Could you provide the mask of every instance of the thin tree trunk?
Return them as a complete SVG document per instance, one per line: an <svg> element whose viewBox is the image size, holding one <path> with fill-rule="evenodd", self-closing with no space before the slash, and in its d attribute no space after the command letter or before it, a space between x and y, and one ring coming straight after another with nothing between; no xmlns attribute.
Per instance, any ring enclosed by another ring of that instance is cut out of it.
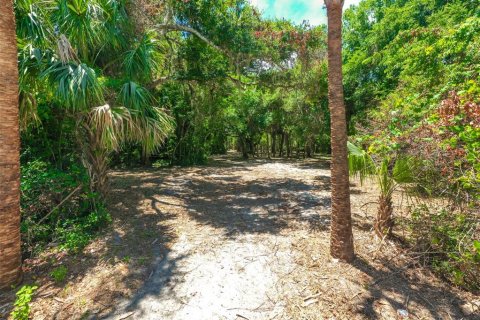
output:
<svg viewBox="0 0 480 320"><path fill-rule="evenodd" d="M243 137L241 137L240 140L240 144L242 156L243 159L248 159L248 155L246 139Z"/></svg>
<svg viewBox="0 0 480 320"><path fill-rule="evenodd" d="M285 133L282 131L281 135L280 146L279 150L280 156L281 157L283 157L283 153L285 138Z"/></svg>
<svg viewBox="0 0 480 320"><path fill-rule="evenodd" d="M270 159L270 137L268 133L267 132L266 138L267 136L267 144L266 148L267 152L267 158Z"/></svg>
<svg viewBox="0 0 480 320"><path fill-rule="evenodd" d="M288 131L286 134L286 146L287 158L290 158L291 154L291 141Z"/></svg>
<svg viewBox="0 0 480 320"><path fill-rule="evenodd" d="M147 151L147 148L145 146L141 146L141 160L143 165L146 166L151 166L151 162L150 155Z"/></svg>
<svg viewBox="0 0 480 320"><path fill-rule="evenodd" d="M272 138L271 151L272 157L275 157L276 153L276 135L273 131L272 133Z"/></svg>
<svg viewBox="0 0 480 320"><path fill-rule="evenodd" d="M312 156L312 151L311 142L310 138L308 138L305 144L305 158L311 158Z"/></svg>
<svg viewBox="0 0 480 320"><path fill-rule="evenodd" d="M0 288L7 288L21 279L21 250L20 227L20 168L19 155L20 149L19 126L18 85L17 48L15 29L15 22L12 0L3 0L0 9L0 125Z"/></svg>
<svg viewBox="0 0 480 320"><path fill-rule="evenodd" d="M331 117L331 141L332 149L331 172L332 208L331 235L331 243L330 252L332 256L346 262L351 262L354 258L354 252L352 228L350 200L347 141L346 115L343 90L342 67L342 14L343 0L325 0L327 8L328 22L328 69L329 105Z"/></svg>
<svg viewBox="0 0 480 320"><path fill-rule="evenodd" d="M254 159L255 155L255 147L253 139L249 139L249 142L248 142L250 154L251 154Z"/></svg>

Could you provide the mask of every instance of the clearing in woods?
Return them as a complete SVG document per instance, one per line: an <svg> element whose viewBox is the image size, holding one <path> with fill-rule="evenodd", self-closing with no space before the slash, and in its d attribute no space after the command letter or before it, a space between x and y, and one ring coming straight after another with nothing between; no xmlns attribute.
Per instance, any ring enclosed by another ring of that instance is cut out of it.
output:
<svg viewBox="0 0 480 320"><path fill-rule="evenodd" d="M352 265L332 261L328 254L330 210L329 169L328 160L274 161L257 160L243 161L230 156L214 159L209 166L114 172L112 176L112 191L109 201L115 224L106 234L86 248L82 257L66 262L74 275L64 289L50 292L51 288L42 288L32 307L34 318L78 319L189 319L394 319L407 313L412 319L474 319L478 314L473 303L475 297L455 289L438 280L397 244L376 240L371 231L371 217L375 211L376 186L352 184L352 206L357 259ZM396 213L401 214L408 201L400 195L396 195Z"/></svg>

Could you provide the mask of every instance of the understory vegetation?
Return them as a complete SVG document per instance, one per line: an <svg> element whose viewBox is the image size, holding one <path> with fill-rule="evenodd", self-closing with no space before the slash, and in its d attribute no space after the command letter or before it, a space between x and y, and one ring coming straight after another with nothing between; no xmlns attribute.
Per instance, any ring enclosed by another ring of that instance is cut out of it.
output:
<svg viewBox="0 0 480 320"><path fill-rule="evenodd" d="M480 14L478 1L362 1L358 8L346 11L345 24L345 85L348 92L347 101L352 114L353 142L363 147L376 163L388 162L387 167L394 171L396 163L405 159L410 162L402 171L411 177L402 187L405 191L424 198L425 203L411 209L411 218L406 227L410 232L409 242L435 270L453 283L475 290L480 289L480 253L479 249L480 229L480 93L479 89L480 43Z"/></svg>
<svg viewBox="0 0 480 320"><path fill-rule="evenodd" d="M110 169L146 166L161 170L162 166L205 164L210 156L234 149L244 158L301 158L330 153L330 117L328 108L327 57L327 26L297 25L289 21L267 19L246 0L15 0L15 10L19 53L21 136L21 198L23 247L25 257L35 256L52 244L73 253L81 251L97 233L112 221L107 209ZM357 155L366 160L350 164L367 176L379 176L385 185L379 198L379 213L385 216L374 227L379 236L395 233L401 228L407 232L405 241L435 272L456 285L476 292L480 289L480 2L476 0L364 0L344 13L344 82L350 140ZM397 219L391 200L392 193L399 190L420 199L405 221ZM53 276L58 283L64 280L67 270L59 269ZM20 294L27 300L35 289L31 288ZM17 313L27 312L19 305Z"/></svg>

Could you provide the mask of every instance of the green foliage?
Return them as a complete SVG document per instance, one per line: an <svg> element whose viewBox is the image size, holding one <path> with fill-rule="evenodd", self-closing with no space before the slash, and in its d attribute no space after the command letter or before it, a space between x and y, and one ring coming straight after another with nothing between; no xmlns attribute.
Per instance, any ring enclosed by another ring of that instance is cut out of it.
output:
<svg viewBox="0 0 480 320"><path fill-rule="evenodd" d="M67 267L62 265L52 270L50 274L56 283L60 283L64 281L66 278L68 274L68 269Z"/></svg>
<svg viewBox="0 0 480 320"><path fill-rule="evenodd" d="M35 292L38 288L37 286L33 286L25 285L18 290L16 294L16 299L14 304L14 308L10 316L15 320L28 320L30 312L30 303L33 297Z"/></svg>
<svg viewBox="0 0 480 320"><path fill-rule="evenodd" d="M348 158L350 175L359 177L361 182L363 183L367 177L368 177L376 173L376 167L374 162L371 156L365 151L348 141L347 144L349 154Z"/></svg>
<svg viewBox="0 0 480 320"><path fill-rule="evenodd" d="M473 233L475 219L478 219L479 171L479 144L480 95L478 80L480 38L479 1L463 1L413 0L387 1L365 0L356 7L346 10L344 31L345 47L345 82L347 106L351 111L352 131L378 165L380 173L388 173L397 182L405 183L429 197L441 197L449 202L448 206L433 211L417 207L412 216L412 241L423 252L427 251L428 261L437 272L458 285L471 289L478 289L478 257L474 250L478 235ZM388 190L391 183L385 174L379 181L382 190ZM395 162L381 163L382 159L395 159Z"/></svg>
<svg viewBox="0 0 480 320"><path fill-rule="evenodd" d="M311 156L316 152L330 152L330 119L327 97L326 26L296 25L290 21L264 19L247 0L130 1L120 0L15 0L20 84L19 96L22 134L22 229L25 251L33 255L52 242L67 250L78 252L111 220L104 203L110 165L128 167L153 163L155 167L175 164L188 165L208 162L209 155L223 153L234 148L246 157L257 156ZM366 0L344 12L344 82L350 132L365 150L349 144L351 173L359 175L362 181L369 176L376 178L383 196L389 199L399 183L409 184L429 195L439 194L472 211L478 210L480 191L480 86L477 78L480 61L480 4L478 0ZM420 217L449 226L439 229L431 228L422 236L426 239L446 237L442 249L449 248L451 235L465 233L444 214L426 213ZM467 284L470 265L464 249L459 257L463 264L439 270L448 274L463 272L457 283ZM451 264L451 257L439 255L434 265Z"/></svg>
<svg viewBox="0 0 480 320"><path fill-rule="evenodd" d="M100 229L111 223L112 220L110 215L102 205L100 205L95 209L84 216L67 219L58 224L55 231L58 235L58 241L60 241L60 248L66 249L75 253L83 249L96 234ZM93 195L91 196L95 197L97 196Z"/></svg>
<svg viewBox="0 0 480 320"><path fill-rule="evenodd" d="M415 162L413 158L407 157L397 157L393 159L386 157L375 159L366 151L349 142L347 144L349 155L348 159L349 163L349 171L352 176L358 176L362 183L367 178L373 176L375 177L381 189L382 193L386 196L392 193L398 184L405 183L409 183L413 182L413 177L415 170Z"/></svg>
<svg viewBox="0 0 480 320"><path fill-rule="evenodd" d="M414 209L412 213L412 220L410 224L413 244L418 251L424 253L423 258L430 264L436 272L455 284L473 290L480 290L480 235L478 232L478 216L474 215L471 216L459 213L450 212L445 209L436 210L432 210L425 206L421 206Z"/></svg>
<svg viewBox="0 0 480 320"><path fill-rule="evenodd" d="M84 64L71 63L67 64L58 60L50 66L44 73L45 76L48 76L51 83L56 89L56 94L59 102L72 109L86 109L91 105L89 103L101 101L102 97L101 89L99 85L95 71L91 68Z"/></svg>
<svg viewBox="0 0 480 320"><path fill-rule="evenodd" d="M111 220L110 216L101 203L99 203L96 195L89 193L85 184L89 181L83 168L74 164L70 165L66 171L50 166L47 162L36 160L22 165L21 194L22 221L21 226L24 242L24 250L31 254L37 253L50 242L56 242L62 247L72 251L77 251L83 248L101 227L107 225ZM84 186L59 207L55 209L67 196L79 186Z"/></svg>

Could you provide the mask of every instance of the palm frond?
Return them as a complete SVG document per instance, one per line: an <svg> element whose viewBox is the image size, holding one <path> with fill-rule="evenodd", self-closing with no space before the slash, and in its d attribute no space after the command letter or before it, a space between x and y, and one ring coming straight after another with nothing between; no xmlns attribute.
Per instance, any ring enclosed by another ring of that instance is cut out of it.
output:
<svg viewBox="0 0 480 320"><path fill-rule="evenodd" d="M79 64L72 62L65 64L59 61L56 61L42 74L50 79L50 83L56 87L56 94L59 100L67 107L74 110L88 109L90 105L103 100L102 98L103 94L94 70L85 64Z"/></svg>
<svg viewBox="0 0 480 320"><path fill-rule="evenodd" d="M19 86L25 86L28 84L34 84L40 81L38 78L44 67L45 52L36 47L32 43L22 40L18 40L18 57L19 79Z"/></svg>
<svg viewBox="0 0 480 320"><path fill-rule="evenodd" d="M122 30L121 26L126 24L128 20L128 16L125 7L125 1L121 0L97 0L99 6L102 8L103 16L101 23L109 40L108 45L116 49L123 48L126 43L128 43L125 37L125 33Z"/></svg>
<svg viewBox="0 0 480 320"><path fill-rule="evenodd" d="M129 110L123 107L116 107L114 108L107 104L93 108L89 113L86 125L88 125L91 133L98 137L97 141L99 141L101 147L109 151L118 150L125 138L125 124L131 122L131 116Z"/></svg>
<svg viewBox="0 0 480 320"><path fill-rule="evenodd" d="M359 177L362 185L366 178L376 173L375 165L370 155L365 151L351 143L347 141L347 146L349 154L348 156L349 170L351 176Z"/></svg>
<svg viewBox="0 0 480 320"><path fill-rule="evenodd" d="M123 64L126 73L130 78L137 79L151 79L152 75L158 70L161 57L161 48L157 39L155 31L147 31L139 41L135 43L132 49L126 52Z"/></svg>
<svg viewBox="0 0 480 320"><path fill-rule="evenodd" d="M25 130L31 125L37 125L41 122L37 112L37 104L36 93L46 84L38 78L44 67L44 62L46 59L46 54L38 48L35 48L32 42L19 39L18 44L18 58L19 80L19 106L20 126L21 130Z"/></svg>
<svg viewBox="0 0 480 320"><path fill-rule="evenodd" d="M412 183L414 180L414 175L416 164L412 157L405 157L401 158L398 158L395 162L393 169L392 175L394 180L398 183Z"/></svg>
<svg viewBox="0 0 480 320"><path fill-rule="evenodd" d="M133 130L129 131L130 139L131 140L140 144L145 148L147 154L151 154L157 150L173 130L173 122L171 117L163 110L157 107L150 107L142 112L136 111L132 112Z"/></svg>
<svg viewBox="0 0 480 320"><path fill-rule="evenodd" d="M380 187L381 193L384 197L390 197L394 190L396 186L395 180L393 178L389 170L390 160L389 158L385 158L377 169L376 175L377 181Z"/></svg>
<svg viewBox="0 0 480 320"><path fill-rule="evenodd" d="M141 110L147 106L152 105L154 100L152 96L147 89L132 81L129 81L122 86L120 93L120 103L126 107L133 110Z"/></svg>
<svg viewBox="0 0 480 320"><path fill-rule="evenodd" d="M38 45L46 39L46 28L49 28L50 24L47 17L48 13L53 7L53 0L15 0L15 11L17 31L17 36L20 38L27 39Z"/></svg>
<svg viewBox="0 0 480 320"><path fill-rule="evenodd" d="M158 104L148 90L135 82L129 81L122 86L119 97L119 103L126 107L129 111L131 115L131 122L127 126L127 135L126 139L132 142L138 143L142 145L147 153L150 154L158 149L173 129L172 118L162 109L154 105Z"/></svg>
<svg viewBox="0 0 480 320"><path fill-rule="evenodd" d="M108 38L107 30L103 24L103 10L97 0L59 0L57 8L54 14L54 21L58 27L60 33L67 34L72 46L77 49L79 58L84 61L91 61L95 50L90 49L101 46Z"/></svg>
<svg viewBox="0 0 480 320"><path fill-rule="evenodd" d="M32 93L26 92L21 90L19 94L19 122L21 130L26 130L30 126L34 126L40 124L40 118L37 111L37 102L34 95Z"/></svg>

